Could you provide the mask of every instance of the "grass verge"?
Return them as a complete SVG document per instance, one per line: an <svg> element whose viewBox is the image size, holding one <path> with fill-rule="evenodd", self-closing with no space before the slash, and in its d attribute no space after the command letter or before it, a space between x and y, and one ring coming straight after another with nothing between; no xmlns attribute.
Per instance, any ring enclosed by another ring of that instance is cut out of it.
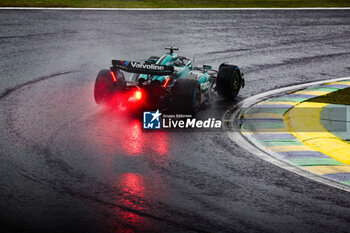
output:
<svg viewBox="0 0 350 233"><path fill-rule="evenodd" d="M3 7L80 7L87 8L91 7L96 8L166 8L215 8L220 7L227 8L225 7L240 8L261 7L265 8L278 7L350 7L350 0L276 0L270 0L266 1L262 0L241 0L237 1L229 0L216 0L212 1L208 0L122 0L124 1L116 0L0 0L0 6Z"/></svg>
<svg viewBox="0 0 350 233"><path fill-rule="evenodd" d="M310 99L306 102L315 102L324 103L337 104L350 105L350 88L347 88L337 91L321 96Z"/></svg>

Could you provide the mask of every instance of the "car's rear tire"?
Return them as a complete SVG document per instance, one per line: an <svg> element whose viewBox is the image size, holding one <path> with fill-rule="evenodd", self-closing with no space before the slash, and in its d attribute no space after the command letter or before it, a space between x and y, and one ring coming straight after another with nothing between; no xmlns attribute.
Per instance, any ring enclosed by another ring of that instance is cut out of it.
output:
<svg viewBox="0 0 350 233"><path fill-rule="evenodd" d="M102 104L100 103L106 102L111 98L113 91L113 78L110 70L105 69L100 71L99 72L96 79L94 89L94 94L95 102L98 104Z"/></svg>
<svg viewBox="0 0 350 233"><path fill-rule="evenodd" d="M175 83L173 89L173 103L174 109L177 113L190 114L195 115L198 111L200 107L201 101L201 92L200 85L198 81L199 80L187 79L178 79Z"/></svg>
<svg viewBox="0 0 350 233"><path fill-rule="evenodd" d="M123 90L126 84L124 74L119 70L114 71L114 74L117 80L116 83L113 82L112 71L108 70L101 70L98 73L95 83L94 94L95 100L97 104L105 103L109 101L116 93L117 92ZM120 100L115 100L118 101Z"/></svg>
<svg viewBox="0 0 350 233"><path fill-rule="evenodd" d="M241 82L242 80L240 71L238 67L234 65L229 65L224 64L220 65L219 70L217 77L216 84L216 89L219 96L228 100L233 100L238 94L240 90L241 86Z"/></svg>
<svg viewBox="0 0 350 233"><path fill-rule="evenodd" d="M101 70L98 74L95 83L94 90L94 94L95 102L98 104L104 103L109 101L116 91L121 89L126 85L125 80L124 74L119 70L116 70L114 73L117 80L116 84L113 82L113 78L110 70L104 69L106 70Z"/></svg>

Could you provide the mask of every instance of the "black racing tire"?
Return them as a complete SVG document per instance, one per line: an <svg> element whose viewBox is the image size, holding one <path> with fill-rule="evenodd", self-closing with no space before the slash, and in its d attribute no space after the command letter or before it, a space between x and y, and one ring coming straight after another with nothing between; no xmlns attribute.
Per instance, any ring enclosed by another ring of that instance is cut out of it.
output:
<svg viewBox="0 0 350 233"><path fill-rule="evenodd" d="M198 80L188 79L177 79L172 90L173 90L173 106L174 110L178 113L189 114L195 115L198 111L200 107L201 101L201 93L200 84Z"/></svg>
<svg viewBox="0 0 350 233"><path fill-rule="evenodd" d="M220 96L225 99L230 100L234 100L235 98L238 94L240 90L241 86L241 75L240 71L238 67L234 65L229 65L224 64L220 65L219 70L217 77L216 84L216 90L219 96Z"/></svg>
<svg viewBox="0 0 350 233"><path fill-rule="evenodd" d="M114 89L113 82L113 78L110 70L104 69L106 70L101 70L98 74L95 83L94 90L94 94L95 102L98 104L100 104L108 101L112 96Z"/></svg>

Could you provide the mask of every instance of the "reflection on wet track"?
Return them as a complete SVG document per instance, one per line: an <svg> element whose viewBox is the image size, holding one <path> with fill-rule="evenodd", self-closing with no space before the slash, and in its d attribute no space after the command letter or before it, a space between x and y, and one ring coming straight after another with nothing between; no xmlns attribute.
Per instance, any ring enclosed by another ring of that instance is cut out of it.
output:
<svg viewBox="0 0 350 233"><path fill-rule="evenodd" d="M121 181L117 182L121 184L121 189L123 193L123 197L120 199L123 205L132 209L140 211L145 211L145 208L141 205L144 204L138 200L143 199L145 194L145 186L143 176L139 174L127 173L117 177L121 177ZM138 215L133 212L125 211L121 211L119 214L117 209L117 213L116 214L120 216L118 219L123 219L123 222L134 227L139 226L144 226L146 219Z"/></svg>
<svg viewBox="0 0 350 233"><path fill-rule="evenodd" d="M110 116L103 119L103 122L97 122L98 129L101 133L98 138L99 142L95 146L99 149L101 153L111 155L122 150L127 156L146 156L156 154L162 157L166 157L168 148L167 132L159 131L153 131L149 132L142 130L142 123L139 119L125 118L120 119L120 113L112 111ZM96 143L96 138L92 138L92 143Z"/></svg>
<svg viewBox="0 0 350 233"><path fill-rule="evenodd" d="M123 163L128 160L135 164L135 160L148 161L158 167L161 167L167 161L169 154L168 148L170 143L167 132L160 131L148 131L142 129L142 123L140 119L119 109L108 106L97 106L97 112L89 117L93 119L94 124L90 127L82 128L83 131L87 130L90 132L79 132L84 135L88 135L89 138L85 145L89 145L91 151L96 151L99 160L103 160L103 168L109 177L113 177L110 185L116 192L113 202L118 203L118 205L126 207L125 209L115 208L113 222L117 219L118 224L115 227L121 232L134 232L131 228L137 231L141 229L155 229L150 223L148 218L144 216L139 216L138 212L148 213L152 212L148 201L156 194L158 201L162 201L162 197L164 193L163 181L158 174L149 174L149 172L141 170L137 170L132 166L128 166L120 170L116 170L116 164Z"/></svg>

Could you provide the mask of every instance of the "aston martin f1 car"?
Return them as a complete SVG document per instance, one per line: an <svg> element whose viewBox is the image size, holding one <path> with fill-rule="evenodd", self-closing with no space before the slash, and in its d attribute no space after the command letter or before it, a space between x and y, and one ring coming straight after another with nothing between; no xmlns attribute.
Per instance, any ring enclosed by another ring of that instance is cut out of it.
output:
<svg viewBox="0 0 350 233"><path fill-rule="evenodd" d="M123 60L112 60L112 66L108 69L101 70L98 74L96 79L94 91L94 97L97 104L104 103L113 103L117 105L122 105L136 110L157 109L170 109L179 113L196 114L202 103L210 99L211 93L215 90L222 97L228 100L233 100L238 94L240 90L246 84L238 66L222 63L217 71L207 64L200 67L195 66L192 60L174 53L179 48L169 47L169 52L160 57L156 56L151 56L144 62L138 62Z"/></svg>

